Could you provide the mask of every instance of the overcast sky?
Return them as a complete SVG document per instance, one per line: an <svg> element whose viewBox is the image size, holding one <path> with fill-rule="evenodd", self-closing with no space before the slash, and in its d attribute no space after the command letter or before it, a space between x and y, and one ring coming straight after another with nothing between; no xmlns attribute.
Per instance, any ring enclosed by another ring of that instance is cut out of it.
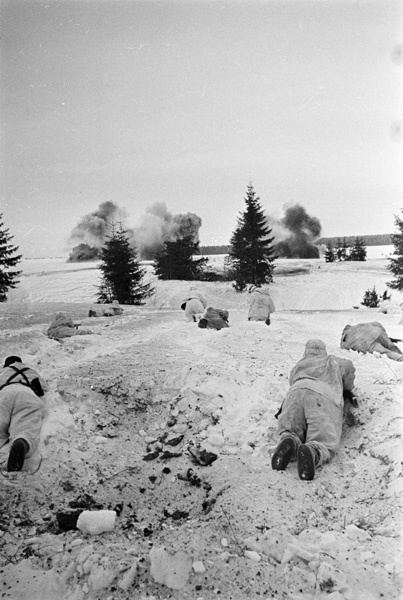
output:
<svg viewBox="0 0 403 600"><path fill-rule="evenodd" d="M109 199L127 210L129 226L138 226L147 206L164 201L171 214L193 212L201 217L200 244L228 244L250 180L268 213L280 219L285 205L299 203L322 223L322 236L357 235L394 232L394 217L403 206L402 149L403 2L385 0L248 0L244 1L150 0L1 0L1 207L4 221L25 256L59 256L67 253L66 240L79 219Z"/></svg>

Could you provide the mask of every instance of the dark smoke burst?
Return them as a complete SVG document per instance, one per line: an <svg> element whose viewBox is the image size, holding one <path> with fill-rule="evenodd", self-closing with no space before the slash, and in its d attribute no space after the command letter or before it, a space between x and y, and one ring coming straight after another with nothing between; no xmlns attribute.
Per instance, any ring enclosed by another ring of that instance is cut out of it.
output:
<svg viewBox="0 0 403 600"><path fill-rule="evenodd" d="M97 210L83 216L79 222L74 228L70 235L70 244L79 242L71 251L68 261L74 262L98 259L100 249L114 229L122 226L126 230L124 226L124 222L126 218L126 210L121 208L112 201L107 201L100 204Z"/></svg>
<svg viewBox="0 0 403 600"><path fill-rule="evenodd" d="M310 216L301 205L296 204L286 208L284 217L279 223L282 230L284 239L278 242L276 246L276 252L279 257L290 258L319 258L319 248L313 243L320 237L321 229L321 225L319 220L315 217Z"/></svg>
<svg viewBox="0 0 403 600"><path fill-rule="evenodd" d="M104 243L108 235L121 224L123 224L126 217L126 213L125 209L119 208L118 205L111 201L107 201L100 204L97 210L83 216L79 222L74 228L70 236L71 242L77 242L85 244L92 248L100 248Z"/></svg>
<svg viewBox="0 0 403 600"><path fill-rule="evenodd" d="M202 224L202 219L193 213L171 215L164 202L157 202L147 209L139 227L129 229L124 223L126 219L126 210L109 201L101 204L97 210L84 216L73 230L70 236L70 243L78 243L72 250L68 261L93 260L113 230L121 226L127 233L130 244L137 250L140 259L146 260L153 259L157 253L163 250L166 241L174 241L189 235L194 242L199 241L199 230Z"/></svg>
<svg viewBox="0 0 403 600"><path fill-rule="evenodd" d="M85 243L81 243L73 248L69 255L68 262L74 262L93 261L99 259L100 249L96 247L91 247Z"/></svg>
<svg viewBox="0 0 403 600"><path fill-rule="evenodd" d="M202 224L202 219L195 214L191 213L172 215L163 202L157 202L147 209L145 214L139 227L134 229L133 234L133 238L142 259L153 259L157 253L164 249L164 245L166 241L175 241L189 235L194 242L199 241L199 230Z"/></svg>

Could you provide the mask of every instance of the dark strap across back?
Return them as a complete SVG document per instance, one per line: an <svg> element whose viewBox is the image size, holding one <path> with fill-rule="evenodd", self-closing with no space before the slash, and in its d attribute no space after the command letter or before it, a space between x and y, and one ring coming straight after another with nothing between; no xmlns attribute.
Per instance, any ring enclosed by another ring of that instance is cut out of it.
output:
<svg viewBox="0 0 403 600"><path fill-rule="evenodd" d="M8 379L5 383L0 386L0 390L9 385L17 382L13 382L13 381L18 375L22 375L24 381L19 381L20 384L25 385L31 388L31 385L29 380L25 373L25 372L29 370L29 367L25 367L21 369L18 368L13 365L9 365L8 369L9 368L14 370L14 372Z"/></svg>

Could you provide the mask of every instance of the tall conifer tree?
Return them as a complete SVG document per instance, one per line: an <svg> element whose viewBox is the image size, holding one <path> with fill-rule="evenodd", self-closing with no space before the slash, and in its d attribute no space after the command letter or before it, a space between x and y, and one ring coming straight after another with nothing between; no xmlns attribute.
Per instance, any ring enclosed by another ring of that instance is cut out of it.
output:
<svg viewBox="0 0 403 600"><path fill-rule="evenodd" d="M244 290L247 284L253 284L259 286L273 281L273 273L275 256L272 244L274 237L270 237L271 230L267 225L266 218L258 198L251 182L247 188L247 195L245 199L246 209L238 218L238 224L230 240L230 247L229 256L235 276L234 288L238 291Z"/></svg>
<svg viewBox="0 0 403 600"><path fill-rule="evenodd" d="M388 283L388 287L402 291L403 291L403 208L402 211L402 218L395 216L395 224L398 229L398 232L392 235L392 243L394 246L394 251L392 255L389 259L389 263L388 268L395 277L395 279Z"/></svg>
<svg viewBox="0 0 403 600"><path fill-rule="evenodd" d="M121 230L113 233L108 238L104 246L101 250L100 257L101 261L99 268L102 273L101 283L99 287L98 300L101 303L107 303L112 302L115 298L121 304L130 304L139 305L144 304L144 300L154 293L149 284L141 284L146 270L140 266L137 256L136 250L130 246L125 230Z"/></svg>
<svg viewBox="0 0 403 600"><path fill-rule="evenodd" d="M193 257L199 253L199 242L195 241L192 236L186 236L173 241L169 241L165 242L163 250L155 256L155 272L159 279L166 280L196 280L202 276L204 268L208 261L206 257L198 258Z"/></svg>
<svg viewBox="0 0 403 600"><path fill-rule="evenodd" d="M9 233L9 229L6 229L2 220L2 215L0 212L0 302L5 302L7 299L7 293L9 289L14 289L19 282L16 278L22 273L20 271L11 270L21 261L22 255L15 253L18 251L18 247L11 244L10 243L13 238Z"/></svg>

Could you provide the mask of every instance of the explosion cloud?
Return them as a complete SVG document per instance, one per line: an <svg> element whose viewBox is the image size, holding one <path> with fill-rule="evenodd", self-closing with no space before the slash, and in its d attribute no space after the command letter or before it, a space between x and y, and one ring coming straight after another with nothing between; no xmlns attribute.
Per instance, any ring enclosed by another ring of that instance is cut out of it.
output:
<svg viewBox="0 0 403 600"><path fill-rule="evenodd" d="M145 214L139 227L135 228L133 233L135 245L138 249L140 257L144 259L153 259L157 253L162 250L166 241L174 241L189 235L195 243L199 240L199 232L202 222L201 218L195 214L191 213L172 215L167 209L165 203L161 202L157 202L147 209Z"/></svg>
<svg viewBox="0 0 403 600"><path fill-rule="evenodd" d="M189 235L195 243L199 240L199 230L202 224L202 219L193 213L171 215L164 202L157 202L147 209L139 226L134 228L128 228L124 223L126 219L126 210L109 201L101 204L97 210L84 216L73 230L70 236L70 242L80 242L72 251L69 261L94 259L94 248L101 248L112 231L114 227L121 225L128 235L130 243L138 251L140 259L153 259L158 252L162 250L166 241L174 241Z"/></svg>
<svg viewBox="0 0 403 600"><path fill-rule="evenodd" d="M123 223L126 217L126 210L119 208L113 201L108 201L100 204L97 210L82 217L78 224L74 228L70 235L71 242L78 242L86 245L92 248L100 248L104 243L107 237L118 223Z"/></svg>
<svg viewBox="0 0 403 600"><path fill-rule="evenodd" d="M272 229L273 234L275 235L276 251L279 257L292 258L319 258L319 249L313 242L319 238L321 231L321 225L319 220L315 217L310 216L302 205L296 204L285 208L285 214L283 218L279 220L268 218L268 224Z"/></svg>

